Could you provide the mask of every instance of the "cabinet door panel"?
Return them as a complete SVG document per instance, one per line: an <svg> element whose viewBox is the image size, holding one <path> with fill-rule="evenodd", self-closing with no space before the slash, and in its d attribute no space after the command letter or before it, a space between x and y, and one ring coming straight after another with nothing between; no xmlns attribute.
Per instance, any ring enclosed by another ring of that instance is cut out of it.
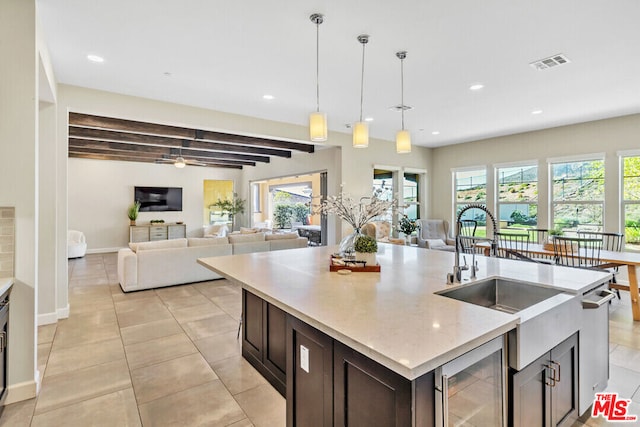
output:
<svg viewBox="0 0 640 427"><path fill-rule="evenodd" d="M266 340L264 348L265 350L265 364L276 374L281 374L281 378L283 383L285 382L286 368L286 313L271 304L267 304L266 317L267 315L266 324L267 329L265 333Z"/></svg>
<svg viewBox="0 0 640 427"><path fill-rule="evenodd" d="M286 379L287 383L287 427L333 427L333 401L332 397L333 387L333 340L324 334L288 315L287 334L287 352L290 356L287 365ZM307 350L303 358L302 347Z"/></svg>
<svg viewBox="0 0 640 427"><path fill-rule="evenodd" d="M411 382L355 351L335 341L334 346L334 405L335 409L334 426L411 426Z"/></svg>
<svg viewBox="0 0 640 427"><path fill-rule="evenodd" d="M243 338L244 344L248 344L248 346L243 346L243 351L245 348L259 360L262 361L263 341L263 300L243 289L243 315L244 319L243 326Z"/></svg>
<svg viewBox="0 0 640 427"><path fill-rule="evenodd" d="M552 389L552 414L553 425L559 425L564 422L577 417L577 340L575 335L552 349L550 358L558 367L558 376L559 380Z"/></svg>
<svg viewBox="0 0 640 427"><path fill-rule="evenodd" d="M512 402L511 409L512 425L517 426L550 426L550 420L551 398L549 388L546 384L547 370L546 366L547 362L548 354L545 354L525 368L518 372L513 372L511 377L512 385Z"/></svg>

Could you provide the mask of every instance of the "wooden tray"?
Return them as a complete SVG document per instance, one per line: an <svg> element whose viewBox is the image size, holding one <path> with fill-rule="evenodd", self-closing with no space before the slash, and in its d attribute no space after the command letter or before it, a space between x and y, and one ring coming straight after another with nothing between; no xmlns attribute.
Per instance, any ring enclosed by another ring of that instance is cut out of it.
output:
<svg viewBox="0 0 640 427"><path fill-rule="evenodd" d="M330 258L330 263L329 267L331 272L335 272L341 270L349 270L353 272L379 272L381 271L379 263L374 266L365 265L364 267L360 264L336 265L333 264L333 257Z"/></svg>

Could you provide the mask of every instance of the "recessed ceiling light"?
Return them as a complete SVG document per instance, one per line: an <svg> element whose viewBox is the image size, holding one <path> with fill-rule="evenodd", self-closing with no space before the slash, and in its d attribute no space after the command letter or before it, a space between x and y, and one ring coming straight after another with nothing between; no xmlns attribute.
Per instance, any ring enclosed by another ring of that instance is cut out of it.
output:
<svg viewBox="0 0 640 427"><path fill-rule="evenodd" d="M432 135L438 135L441 133L438 131L434 131L433 130Z"/></svg>
<svg viewBox="0 0 640 427"><path fill-rule="evenodd" d="M375 119L372 117L367 117L363 120L366 122L371 122Z"/></svg>
<svg viewBox="0 0 640 427"><path fill-rule="evenodd" d="M539 110L535 110L531 111L531 114L534 115L538 115L543 113L543 111L538 109Z"/></svg>
<svg viewBox="0 0 640 427"><path fill-rule="evenodd" d="M87 59L92 62L96 63L100 63L104 62L104 58L100 56L92 54L88 54L90 55L87 55Z"/></svg>
<svg viewBox="0 0 640 427"><path fill-rule="evenodd" d="M485 87L483 86L485 85L477 83L479 84L474 84L469 87L470 90L475 91L479 90Z"/></svg>
<svg viewBox="0 0 640 427"><path fill-rule="evenodd" d="M264 96L263 94L263 99L268 100L272 100L276 98L272 95L266 94Z"/></svg>

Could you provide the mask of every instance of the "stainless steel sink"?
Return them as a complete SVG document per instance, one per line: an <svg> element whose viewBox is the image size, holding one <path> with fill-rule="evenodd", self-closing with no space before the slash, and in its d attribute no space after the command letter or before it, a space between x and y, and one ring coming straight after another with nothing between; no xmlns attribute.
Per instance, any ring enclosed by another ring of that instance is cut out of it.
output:
<svg viewBox="0 0 640 427"><path fill-rule="evenodd" d="M518 370L523 368L574 333L578 330L581 306L581 299L575 295L571 295L559 290L517 280L494 277L476 281L438 292L436 294L468 303L497 310L518 316L519 322L514 330L508 333L509 350L508 355L509 365Z"/></svg>
<svg viewBox="0 0 640 427"><path fill-rule="evenodd" d="M561 291L511 280L498 278L493 278L486 280L480 281L467 285L444 291L437 292L437 294L458 300L478 305L513 314L530 307L553 296L558 295Z"/></svg>

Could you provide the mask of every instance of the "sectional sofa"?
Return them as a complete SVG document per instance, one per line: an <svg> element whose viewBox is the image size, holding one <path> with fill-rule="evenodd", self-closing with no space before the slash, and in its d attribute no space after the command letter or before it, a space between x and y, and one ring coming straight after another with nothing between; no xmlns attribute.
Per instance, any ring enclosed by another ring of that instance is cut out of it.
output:
<svg viewBox="0 0 640 427"><path fill-rule="evenodd" d="M130 243L128 248L120 249L118 253L118 262L117 266L118 278L121 288L125 292L217 279L222 277L197 263L198 258L308 247L308 238L299 237L296 233L269 234L265 233L252 233L250 234L235 234L223 237L186 238L137 243Z"/></svg>

